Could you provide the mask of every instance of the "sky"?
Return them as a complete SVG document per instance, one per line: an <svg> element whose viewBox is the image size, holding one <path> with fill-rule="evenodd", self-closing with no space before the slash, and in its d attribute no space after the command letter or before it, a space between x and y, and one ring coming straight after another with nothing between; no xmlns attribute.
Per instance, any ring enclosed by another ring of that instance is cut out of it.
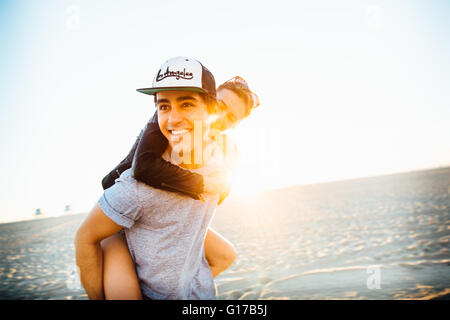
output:
<svg viewBox="0 0 450 320"><path fill-rule="evenodd" d="M1 0L0 6L0 141L2 178L0 182L0 222L32 218L37 207L50 216L61 214L68 203L75 212L88 212L102 194L101 179L125 157L142 128L154 112L153 98L135 91L150 85L160 65L170 57L188 56L199 60L212 71L218 85L236 75L244 76L262 103L249 117L228 133L238 146L240 157L234 175L233 193L245 195L272 188L408 171L450 165L450 22L450 3L446 1L236 1L15 1Z"/></svg>

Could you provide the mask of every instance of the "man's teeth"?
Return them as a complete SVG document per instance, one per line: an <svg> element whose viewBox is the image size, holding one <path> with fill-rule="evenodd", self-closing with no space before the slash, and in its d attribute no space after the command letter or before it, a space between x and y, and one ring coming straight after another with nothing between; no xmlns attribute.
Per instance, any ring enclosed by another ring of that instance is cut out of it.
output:
<svg viewBox="0 0 450 320"><path fill-rule="evenodd" d="M171 134L176 135L182 135L189 132L189 130L182 129L184 130L173 130L172 129Z"/></svg>

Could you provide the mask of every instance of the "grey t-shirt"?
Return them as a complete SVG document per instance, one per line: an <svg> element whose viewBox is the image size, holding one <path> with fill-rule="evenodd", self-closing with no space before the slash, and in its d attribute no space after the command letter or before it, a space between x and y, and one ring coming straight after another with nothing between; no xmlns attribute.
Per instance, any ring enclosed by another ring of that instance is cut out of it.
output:
<svg viewBox="0 0 450 320"><path fill-rule="evenodd" d="M106 215L116 223L124 227L129 249L135 264L142 292L145 297L152 299L215 299L216 292L212 274L204 253L204 240L207 229L217 206L218 196L214 195L205 196L205 202L176 193L157 189L135 180L132 176L130 168L117 179L115 184L106 190L99 200L99 205Z"/></svg>

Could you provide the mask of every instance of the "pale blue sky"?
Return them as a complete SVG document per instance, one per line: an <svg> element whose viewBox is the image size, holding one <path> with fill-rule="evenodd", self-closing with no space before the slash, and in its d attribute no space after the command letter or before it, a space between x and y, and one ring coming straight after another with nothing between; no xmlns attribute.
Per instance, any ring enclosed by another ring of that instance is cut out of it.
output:
<svg viewBox="0 0 450 320"><path fill-rule="evenodd" d="M260 96L261 107L230 134L238 144L241 154L236 183L236 192L262 187L269 188L450 165L450 40L450 3L446 1L190 1L0 1L0 92L2 97L0 108L0 168L4 176L0 181L0 222L31 217L37 207L52 215L62 212L65 204L72 204L75 211L88 210L101 194L100 179L125 156L140 130L154 111L151 97L137 93L135 89L149 85L160 64L170 57L184 55L201 60L215 75L218 84L236 75L242 75Z"/></svg>

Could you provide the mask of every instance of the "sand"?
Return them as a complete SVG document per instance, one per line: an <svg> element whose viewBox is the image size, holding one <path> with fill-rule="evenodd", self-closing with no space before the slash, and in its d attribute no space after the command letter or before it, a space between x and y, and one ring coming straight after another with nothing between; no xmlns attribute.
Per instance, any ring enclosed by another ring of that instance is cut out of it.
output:
<svg viewBox="0 0 450 320"><path fill-rule="evenodd" d="M228 270L216 278L218 299L449 299L450 293L450 168L439 169L273 190L252 197L242 198L234 194L217 210L212 226L234 244L238 252L237 260ZM86 295L75 279L73 236L86 215L71 215L62 217L12 223L0 225L0 299L87 299Z"/></svg>

